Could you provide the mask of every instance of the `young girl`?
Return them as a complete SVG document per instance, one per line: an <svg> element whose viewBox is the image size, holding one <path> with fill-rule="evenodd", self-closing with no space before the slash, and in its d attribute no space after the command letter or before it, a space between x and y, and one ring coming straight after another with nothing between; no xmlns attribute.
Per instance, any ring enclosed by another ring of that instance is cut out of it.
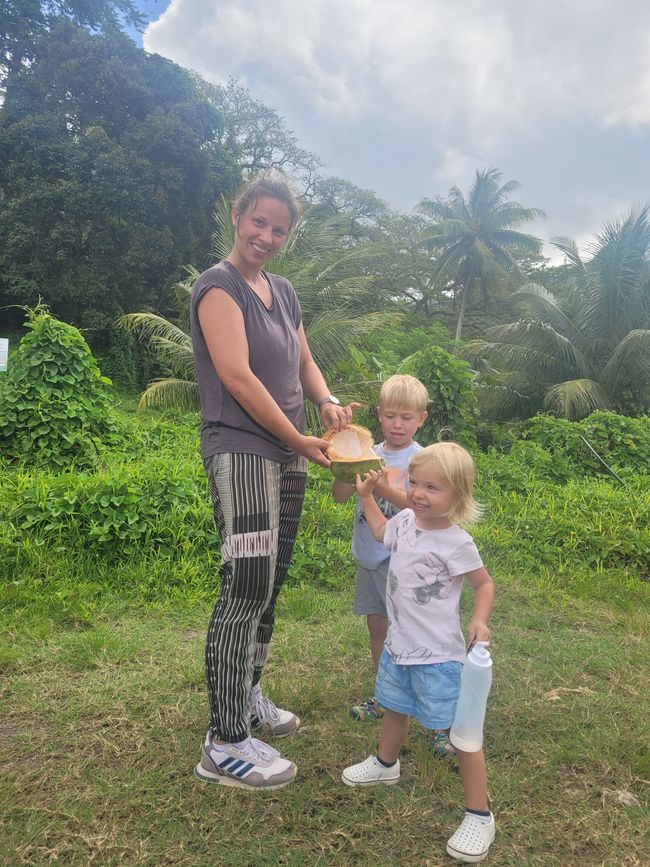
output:
<svg viewBox="0 0 650 867"><path fill-rule="evenodd" d="M471 455L456 443L445 442L433 444L415 454L410 462L406 509L387 521L374 500L373 489L383 473L373 471L355 484L372 533L391 551L387 588L388 631L379 664L375 692L377 700L385 710L377 754L342 771L343 782L351 787L398 783L400 773L399 754L407 734L410 717L415 717L424 727L434 731L451 728L459 692L462 665L466 654L459 619L459 603L464 577L474 590L474 608L467 635L468 644L490 640L489 623L495 588L470 535L455 523L476 520L481 512L472 495L475 471ZM466 806L464 820L447 844L447 853L460 861L483 861L495 836L495 822L488 805L486 767L483 751L470 753L457 750Z"/></svg>

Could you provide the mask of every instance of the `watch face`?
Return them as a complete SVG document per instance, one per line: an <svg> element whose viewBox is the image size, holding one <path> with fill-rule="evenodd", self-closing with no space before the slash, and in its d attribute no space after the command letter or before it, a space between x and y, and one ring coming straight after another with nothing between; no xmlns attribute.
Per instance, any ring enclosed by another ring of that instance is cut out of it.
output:
<svg viewBox="0 0 650 867"><path fill-rule="evenodd" d="M330 402L338 406L340 406L340 400L331 394L328 399L329 401Z"/></svg>

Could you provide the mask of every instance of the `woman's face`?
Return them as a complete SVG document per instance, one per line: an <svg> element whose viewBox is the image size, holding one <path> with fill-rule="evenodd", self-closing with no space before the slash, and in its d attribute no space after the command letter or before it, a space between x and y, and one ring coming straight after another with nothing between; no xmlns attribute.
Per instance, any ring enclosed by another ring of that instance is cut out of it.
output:
<svg viewBox="0 0 650 867"><path fill-rule="evenodd" d="M232 218L235 229L235 240L234 249L246 263L260 267L275 256L283 245L291 227L291 214L286 204L272 197L260 197L247 208L243 213L235 208Z"/></svg>

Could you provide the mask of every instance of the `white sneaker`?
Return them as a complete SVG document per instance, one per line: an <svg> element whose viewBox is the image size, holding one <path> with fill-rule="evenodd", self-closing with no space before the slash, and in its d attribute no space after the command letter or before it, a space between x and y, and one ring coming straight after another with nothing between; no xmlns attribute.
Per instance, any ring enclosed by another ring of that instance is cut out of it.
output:
<svg viewBox="0 0 650 867"><path fill-rule="evenodd" d="M360 763L346 768L342 774L342 779L345 784L352 787L356 787L371 786L381 784L393 785L399 781L400 773L400 765L398 760L390 767L386 767L378 762L375 756L370 755L367 759Z"/></svg>
<svg viewBox="0 0 650 867"><path fill-rule="evenodd" d="M251 728L257 730L264 730L272 736L280 738L288 736L297 730L300 724L300 720L296 715L289 711L277 708L273 702L262 694L261 688L258 684L252 688L251 701Z"/></svg>
<svg viewBox="0 0 650 867"><path fill-rule="evenodd" d="M446 851L451 857L464 862L480 862L488 855L489 848L495 837L495 822L494 817L491 813L489 822L482 821L480 817L470 813L466 813L460 826L448 841Z"/></svg>
<svg viewBox="0 0 650 867"><path fill-rule="evenodd" d="M283 758L277 750L254 738L248 738L238 746L234 744L214 744L209 731L203 745L201 761L195 767L195 776L202 781L249 789L276 789L287 785L295 778L297 771L296 765L288 760Z"/></svg>

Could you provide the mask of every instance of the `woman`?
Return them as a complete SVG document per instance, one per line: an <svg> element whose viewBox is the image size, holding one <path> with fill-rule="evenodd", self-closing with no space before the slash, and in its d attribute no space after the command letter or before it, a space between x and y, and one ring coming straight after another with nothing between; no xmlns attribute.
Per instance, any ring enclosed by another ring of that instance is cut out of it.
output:
<svg viewBox="0 0 650 867"><path fill-rule="evenodd" d="M192 293L191 323L202 416L201 451L211 490L215 520L221 539L221 592L211 617L206 644L206 672L212 719L195 773L201 780L250 789L286 786L295 776L297 767L274 749L251 735L251 727L281 738L295 732L300 722L295 714L278 708L261 691L259 683L273 629L275 603L290 562L303 503L307 460L329 467L326 440L304 434L303 394L319 406L325 428L339 429L351 420L353 404L343 408L331 394L307 346L298 299L289 281L263 271L264 264L278 254L301 211L284 180L262 176L249 184L233 205L234 245L227 259L200 275Z"/></svg>

